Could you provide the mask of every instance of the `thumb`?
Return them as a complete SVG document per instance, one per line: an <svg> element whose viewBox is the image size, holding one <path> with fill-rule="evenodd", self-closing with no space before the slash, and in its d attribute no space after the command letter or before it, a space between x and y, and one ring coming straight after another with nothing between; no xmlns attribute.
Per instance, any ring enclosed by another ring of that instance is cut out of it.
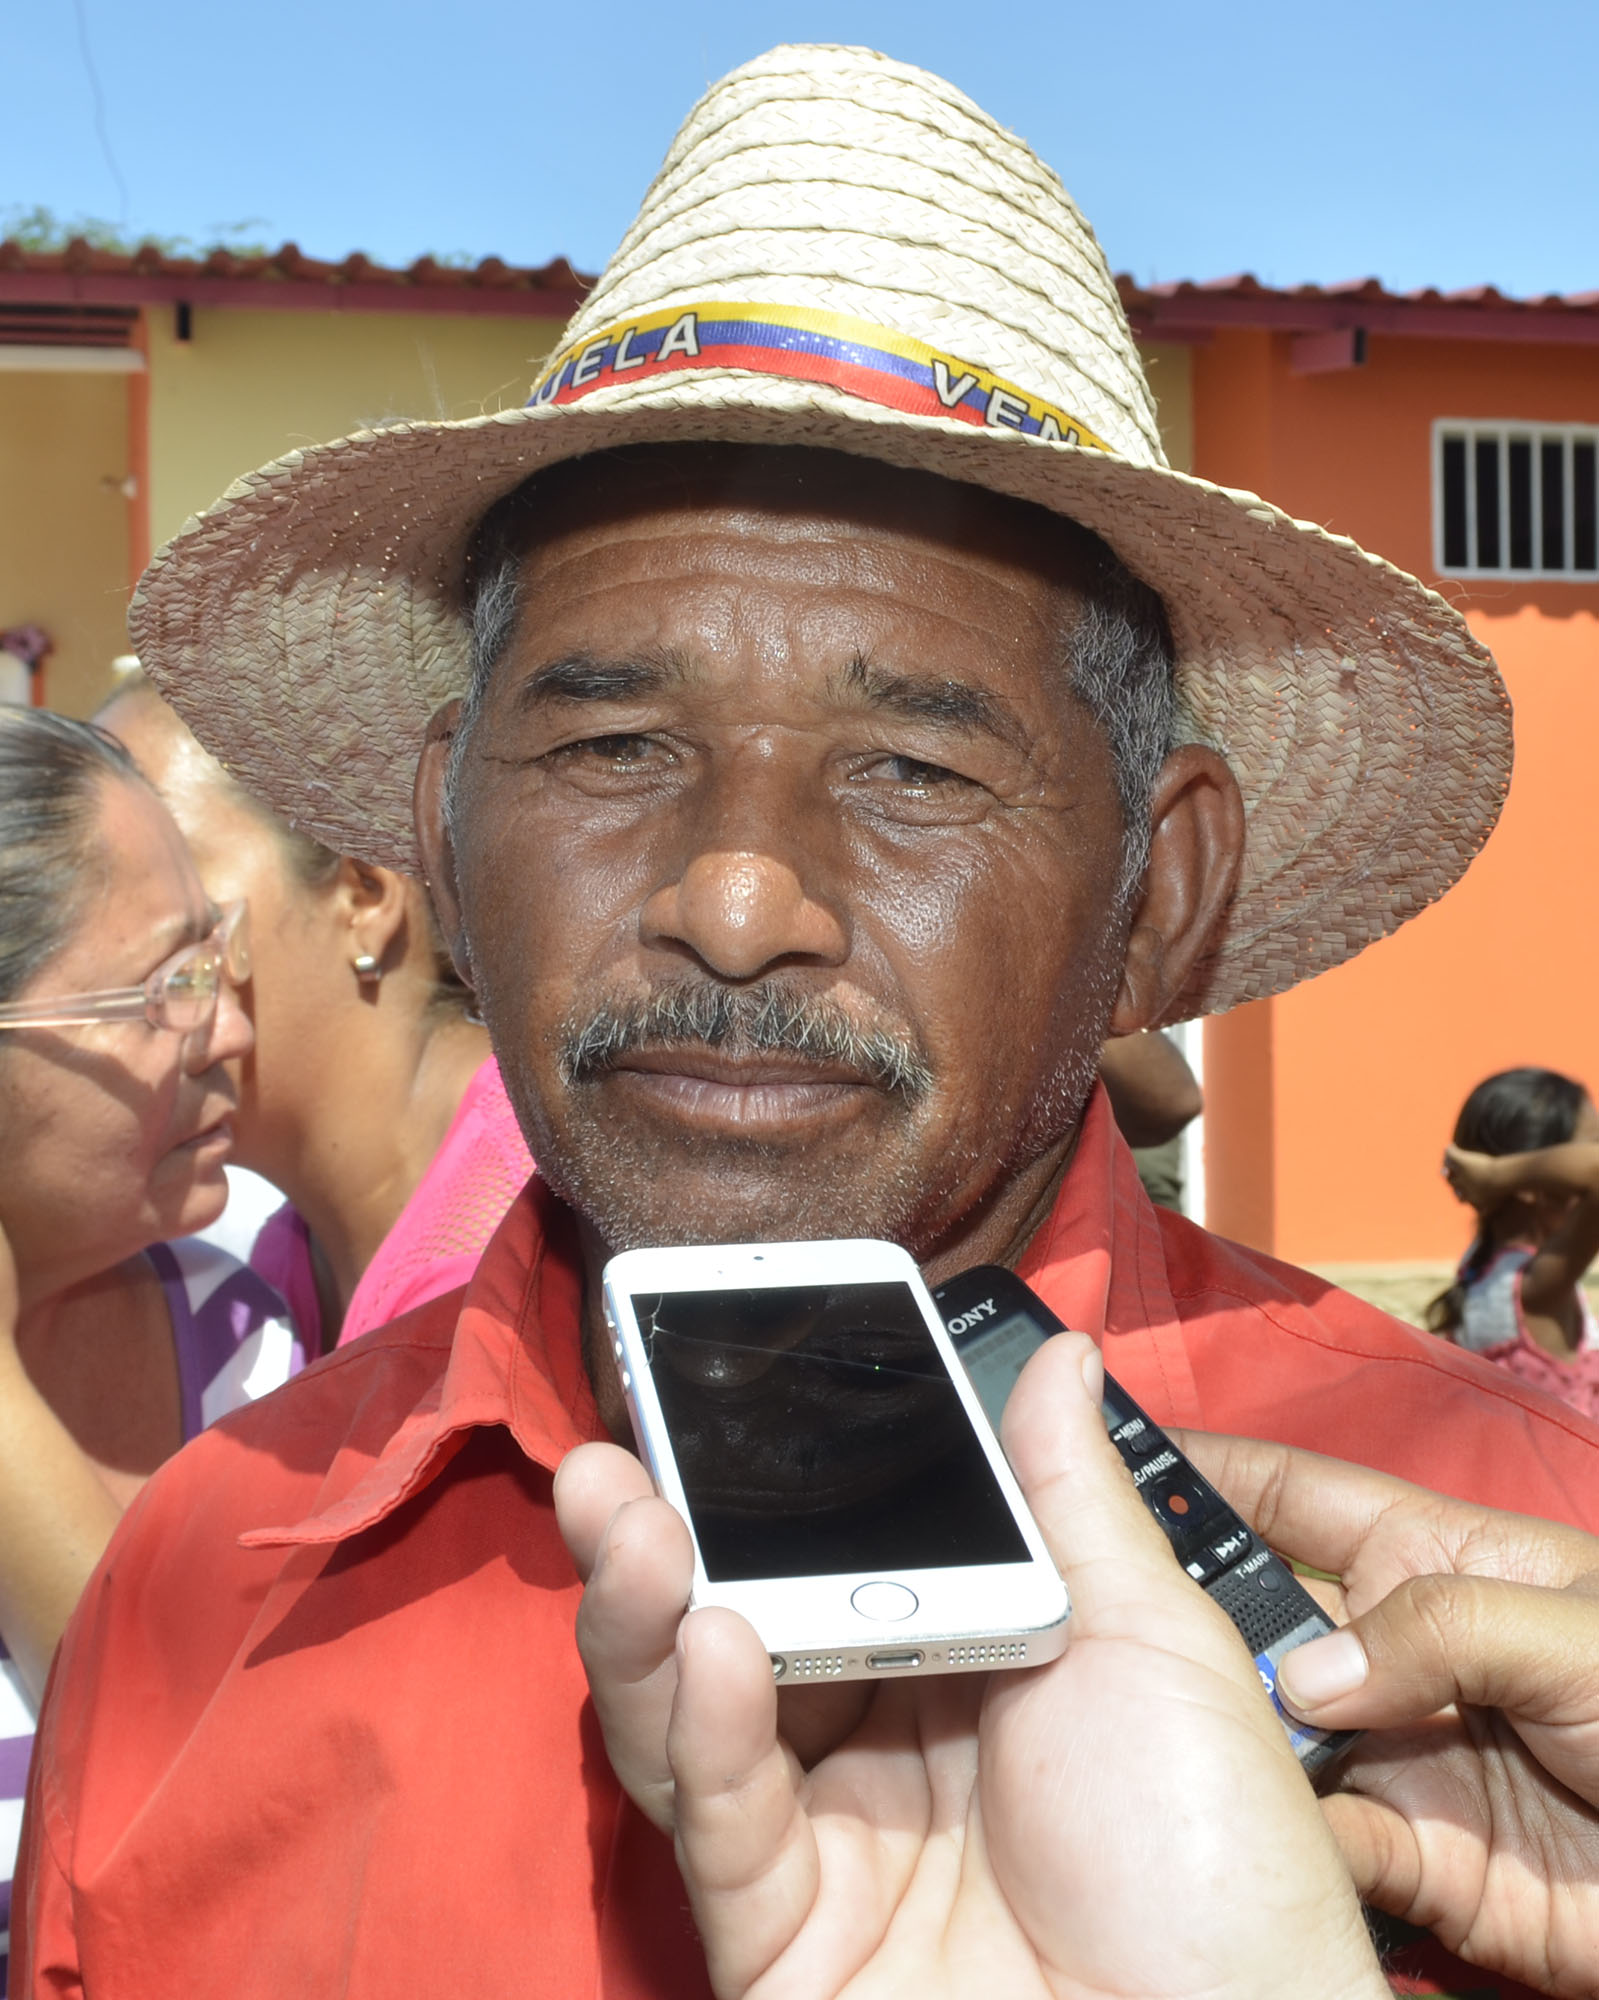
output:
<svg viewBox="0 0 1599 2000"><path fill-rule="evenodd" d="M1344 1628L1284 1655L1277 1684L1285 1701L1304 1718L1328 1728L1392 1728L1415 1722L1457 1703L1500 1709L1516 1721L1559 1728L1589 1728L1599 1735L1599 1690L1591 1667L1599 1645L1599 1601L1579 1588L1553 1589L1478 1576L1426 1575L1409 1579Z"/></svg>
<svg viewBox="0 0 1599 2000"><path fill-rule="evenodd" d="M1164 1532L1148 1511L1107 1432L1101 1409L1104 1377L1100 1354L1087 1336L1067 1332L1051 1338L1029 1362L1007 1404L1003 1425L1006 1449L1046 1543L1070 1590L1075 1631L1085 1636L1122 1623L1131 1611L1141 1626L1172 1618L1213 1664L1212 1640L1231 1671L1241 1648L1230 1623L1180 1570Z"/></svg>

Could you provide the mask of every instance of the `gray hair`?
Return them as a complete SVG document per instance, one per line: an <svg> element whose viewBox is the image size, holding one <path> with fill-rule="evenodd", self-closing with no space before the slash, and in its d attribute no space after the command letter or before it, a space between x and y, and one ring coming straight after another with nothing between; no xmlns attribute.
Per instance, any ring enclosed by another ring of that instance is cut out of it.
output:
<svg viewBox="0 0 1599 2000"><path fill-rule="evenodd" d="M1117 898L1125 908L1135 898L1147 867L1151 835L1149 808L1156 777L1175 742L1178 724L1173 645L1162 599L1130 570L1101 538L1066 517L1054 517L1055 526L1078 557L1080 610L1061 640L1069 690L1105 732L1113 759L1125 830ZM450 822L467 743L483 706L493 671L511 644L519 616L519 582L528 522L541 482L537 474L491 509L478 531L468 569L464 606L470 623L470 677L450 752L445 811Z"/></svg>
<svg viewBox="0 0 1599 2000"><path fill-rule="evenodd" d="M125 749L100 727L41 709L5 706L0 707L0 1002L15 999L75 933L95 877L90 864L97 850L101 807L106 781L117 778L141 786L145 783Z"/></svg>
<svg viewBox="0 0 1599 2000"><path fill-rule="evenodd" d="M1136 898L1147 866L1151 842L1150 803L1158 775L1177 738L1178 717L1173 647L1163 603L1156 592L1136 578L1101 541L1103 556L1084 586L1081 610L1063 642L1070 689L1104 731L1112 754L1124 828L1118 898L1125 908Z"/></svg>

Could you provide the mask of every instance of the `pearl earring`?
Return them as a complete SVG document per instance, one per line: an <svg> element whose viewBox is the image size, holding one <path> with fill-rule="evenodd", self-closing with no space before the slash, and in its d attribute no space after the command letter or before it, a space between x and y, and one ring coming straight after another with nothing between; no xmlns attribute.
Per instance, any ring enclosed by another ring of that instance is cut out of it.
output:
<svg viewBox="0 0 1599 2000"><path fill-rule="evenodd" d="M356 977L363 987L379 985L383 976L383 970L377 958L367 953L360 953L352 961Z"/></svg>

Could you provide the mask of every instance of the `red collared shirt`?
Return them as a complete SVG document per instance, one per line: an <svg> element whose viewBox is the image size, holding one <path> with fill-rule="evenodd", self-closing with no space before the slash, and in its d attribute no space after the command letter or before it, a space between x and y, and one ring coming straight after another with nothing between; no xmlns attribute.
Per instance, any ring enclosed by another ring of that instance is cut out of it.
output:
<svg viewBox="0 0 1599 2000"><path fill-rule="evenodd" d="M600 1431L579 1351L580 1282L571 1217L536 1180L500 1227L471 1286L328 1358L269 1399L214 1426L161 1471L124 1520L62 1644L41 1722L13 1921L13 1999L86 1993L93 2000L281 2000L294 1996L694 2000L708 1989L669 1847L621 1798L607 1766L572 1637L579 1587L553 1522L550 1475L568 1448ZM1599 1428L1445 1343L1409 1329L1315 1280L1152 1210L1098 1095L1054 1211L1022 1269L1065 1321L1101 1336L1111 1371L1158 1421L1275 1436L1394 1471L1442 1490L1599 1529Z"/></svg>

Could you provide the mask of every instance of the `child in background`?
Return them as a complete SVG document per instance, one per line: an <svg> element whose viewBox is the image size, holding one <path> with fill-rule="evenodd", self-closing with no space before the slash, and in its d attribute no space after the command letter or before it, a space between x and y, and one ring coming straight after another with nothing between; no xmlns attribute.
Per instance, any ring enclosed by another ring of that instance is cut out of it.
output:
<svg viewBox="0 0 1599 2000"><path fill-rule="evenodd" d="M1599 1251L1599 1115L1583 1085L1554 1071L1522 1067L1480 1082L1464 1102L1443 1169L1455 1194L1478 1212L1478 1230L1452 1285L1428 1309L1428 1326L1591 1416L1599 1416L1599 1329L1579 1282Z"/></svg>

